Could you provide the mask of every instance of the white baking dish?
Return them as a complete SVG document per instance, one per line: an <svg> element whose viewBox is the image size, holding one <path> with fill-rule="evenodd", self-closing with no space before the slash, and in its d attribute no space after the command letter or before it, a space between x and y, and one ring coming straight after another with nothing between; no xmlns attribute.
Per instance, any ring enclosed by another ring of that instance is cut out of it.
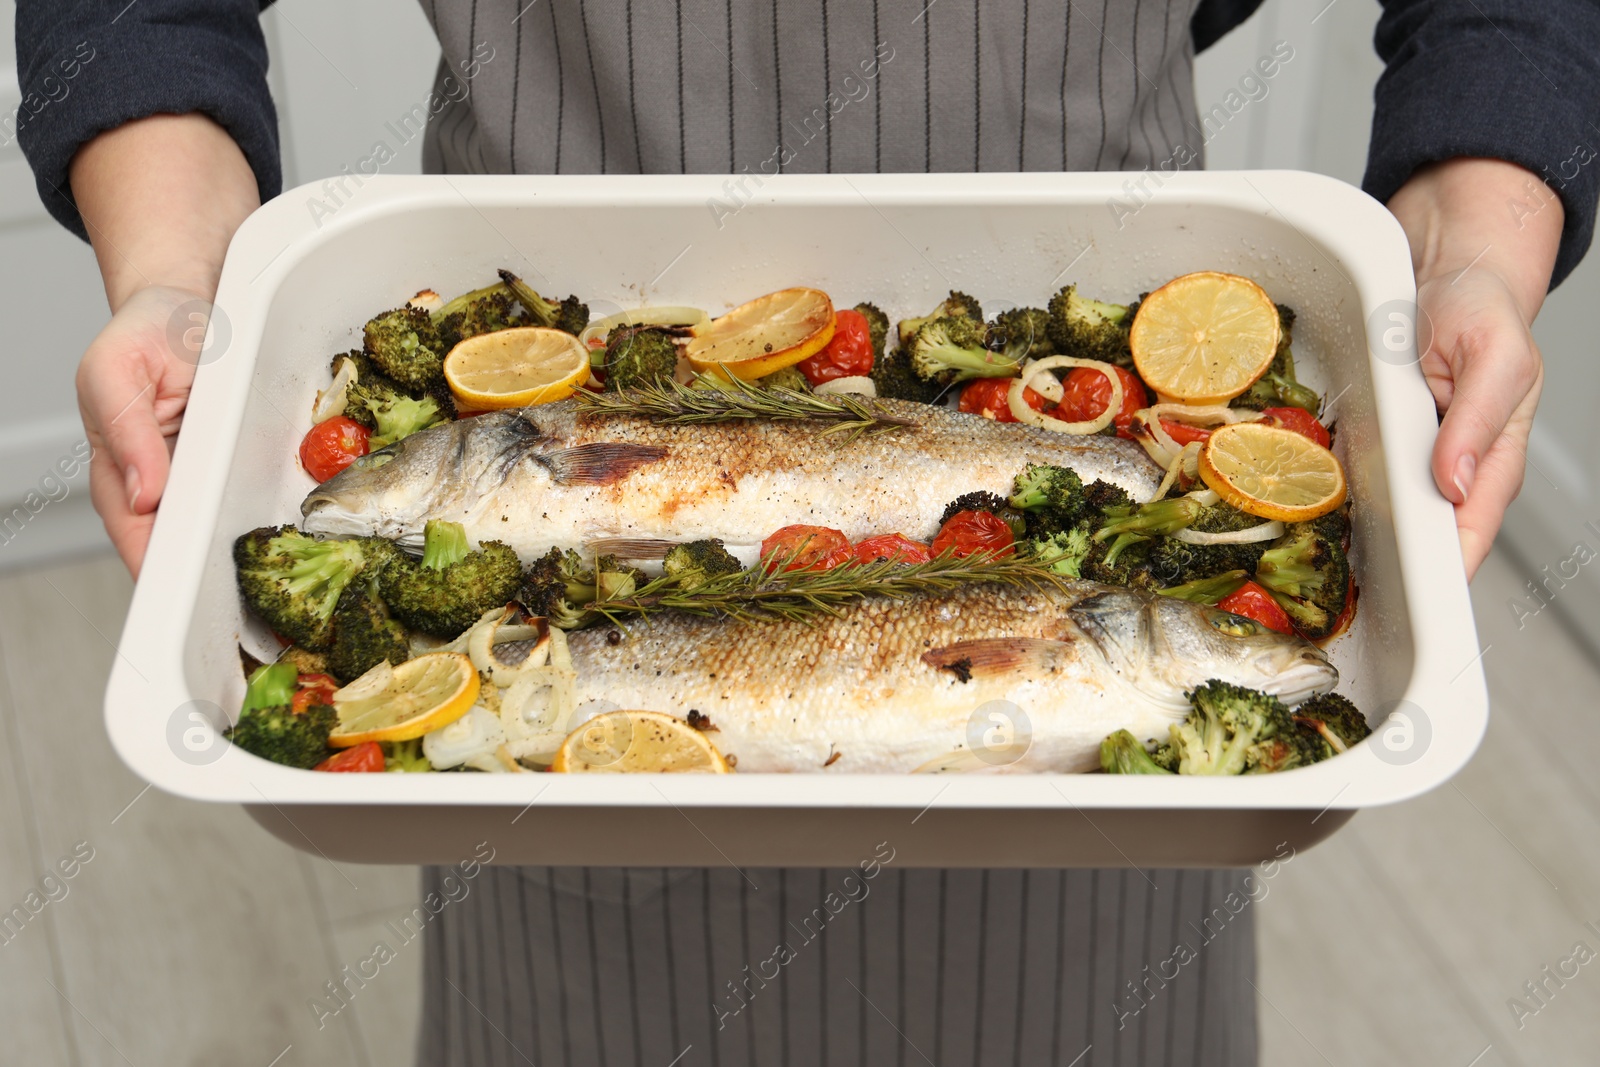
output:
<svg viewBox="0 0 1600 1067"><path fill-rule="evenodd" d="M1400 313L1414 296L1406 241L1390 214L1358 190L1322 176L1289 172L1184 174L1157 180L1120 174L799 176L731 184L721 176L374 178L338 197L322 185L289 191L250 217L232 243L170 481L107 692L107 727L122 758L155 786L194 799L245 805L270 831L297 847L356 862L452 862L489 839L500 862L609 865L852 864L888 839L906 864L1022 866L1243 864L1326 837L1358 809L1403 800L1446 782L1470 757L1486 728L1487 700L1451 511L1428 473L1437 421ZM362 321L427 286L448 295L484 284L503 265L555 296L578 292L598 315L648 302L724 308L773 289L802 284L826 288L844 305L871 298L896 317L930 306L951 287L970 291L990 307L1041 303L1064 282L1079 281L1087 294L1124 300L1184 272L1211 268L1247 274L1298 312L1294 351L1307 379L1331 394L1354 503L1360 607L1353 630L1331 648L1347 693L1376 721L1399 709L1366 744L1325 764L1278 775L1213 780L1085 775L876 776L817 774L724 776L326 775L273 766L217 740L215 731L243 694L237 647L242 621L228 549L241 531L293 519L311 484L292 459L332 353L357 345Z"/></svg>

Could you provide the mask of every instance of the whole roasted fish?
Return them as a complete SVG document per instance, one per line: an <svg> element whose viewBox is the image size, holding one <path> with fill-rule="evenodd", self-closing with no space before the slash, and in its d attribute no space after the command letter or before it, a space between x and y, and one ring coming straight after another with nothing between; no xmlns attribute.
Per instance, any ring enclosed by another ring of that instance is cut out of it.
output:
<svg viewBox="0 0 1600 1067"><path fill-rule="evenodd" d="M984 584L902 601L871 599L814 622L743 623L667 613L629 624L625 632L601 626L569 635L580 710L587 704L710 718L711 740L742 772L976 770L1081 772L1097 767L1100 742L1122 727L1145 739L1166 739L1167 728L1190 710L1184 692L1214 678L1273 693L1291 705L1333 687L1339 677L1322 652L1307 642L1196 604L1124 588L1075 581L1062 589L1021 590Z"/></svg>
<svg viewBox="0 0 1600 1067"><path fill-rule="evenodd" d="M769 534L787 524L808 523L838 528L852 539L894 531L925 540L933 535L944 506L959 494L980 489L1007 495L1013 479L1028 461L1068 466L1086 481L1105 479L1142 498L1153 492L1161 474L1134 443L1116 438L1067 436L1018 424L1005 424L926 405L881 401L892 413L914 419L915 427L841 443L805 423L757 421L694 425L655 424L643 418L586 414L571 400L543 406L494 413L434 427L359 460L311 493L302 504L305 531L333 535L380 535L417 547L429 518L460 522L471 538L503 540L526 558L549 551L611 541L680 541L717 537L745 556Z"/></svg>

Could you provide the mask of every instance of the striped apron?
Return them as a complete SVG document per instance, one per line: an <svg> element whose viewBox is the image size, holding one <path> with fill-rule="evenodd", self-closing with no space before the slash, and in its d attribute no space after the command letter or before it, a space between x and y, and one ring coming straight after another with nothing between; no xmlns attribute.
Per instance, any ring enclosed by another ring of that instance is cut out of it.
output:
<svg viewBox="0 0 1600 1067"><path fill-rule="evenodd" d="M429 926L419 1065L596 1067L975 1065L1246 1065L1255 1063L1254 920L1244 871L906 870L888 859L873 870L815 870L482 868L467 887L450 870L426 870L423 890L451 900ZM973 0L421 0L444 49L424 141L424 169L437 173L774 173L1112 170L1201 165L1188 26L1195 0L1024 0L980 6Z"/></svg>

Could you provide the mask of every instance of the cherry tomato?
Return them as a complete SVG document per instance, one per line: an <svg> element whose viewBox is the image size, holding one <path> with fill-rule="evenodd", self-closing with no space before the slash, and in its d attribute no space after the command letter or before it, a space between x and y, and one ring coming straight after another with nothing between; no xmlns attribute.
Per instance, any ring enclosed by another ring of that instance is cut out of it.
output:
<svg viewBox="0 0 1600 1067"><path fill-rule="evenodd" d="M798 524L783 527L762 541L761 559L769 565L787 570L825 570L853 559L853 552L849 541L841 531L819 526Z"/></svg>
<svg viewBox="0 0 1600 1067"><path fill-rule="evenodd" d="M873 563L883 559L906 563L924 563L932 556L928 546L910 539L899 533L867 537L854 546L854 556L862 563Z"/></svg>
<svg viewBox="0 0 1600 1067"><path fill-rule="evenodd" d="M955 557L964 557L978 552L998 556L1010 556L1014 550L1014 535L1004 520L990 512L977 510L959 511L945 522L932 542L932 553L937 556L949 550Z"/></svg>
<svg viewBox="0 0 1600 1067"><path fill-rule="evenodd" d="M959 410L966 413L979 415L999 422L1014 423L1018 421L1010 412L1008 394L1012 378L981 378L973 381L962 389L959 402ZM1034 411L1043 411L1048 404L1047 398L1030 388L1024 388L1024 400Z"/></svg>
<svg viewBox="0 0 1600 1067"><path fill-rule="evenodd" d="M374 741L369 741L338 752L316 765L313 769L317 771L334 772L383 772L385 768L385 758L381 745Z"/></svg>
<svg viewBox="0 0 1600 1067"><path fill-rule="evenodd" d="M294 695L291 709L294 714L301 714L313 705L331 706L333 694L341 685L331 676L323 673L298 675L297 683L298 687Z"/></svg>
<svg viewBox="0 0 1600 1067"><path fill-rule="evenodd" d="M1331 438L1329 432L1313 414L1297 407L1266 408L1262 412L1262 424L1284 428L1300 434L1325 448L1331 447Z"/></svg>
<svg viewBox="0 0 1600 1067"><path fill-rule="evenodd" d="M1195 426L1167 419L1162 417L1160 420L1162 427L1179 447L1192 443L1203 443L1211 436L1212 430L1208 428Z"/></svg>
<svg viewBox="0 0 1600 1067"><path fill-rule="evenodd" d="M1084 422L1093 420L1104 413L1111 396L1111 384L1104 374L1091 368L1077 367L1072 370L1063 381L1063 397L1050 415L1060 420L1070 422ZM1130 371L1117 366L1116 370L1123 387L1123 402L1120 410L1113 420L1119 436L1131 438L1128 427L1133 414L1148 405L1148 396L1142 381Z"/></svg>
<svg viewBox="0 0 1600 1067"><path fill-rule="evenodd" d="M318 482L326 481L358 458L369 453L369 429L345 416L335 416L313 427L305 436L300 446L299 457L303 468Z"/></svg>
<svg viewBox="0 0 1600 1067"><path fill-rule="evenodd" d="M1294 629L1289 617L1268 591L1258 584L1252 581L1247 582L1234 592L1223 598L1215 605L1218 609L1248 618L1280 633L1293 634Z"/></svg>
<svg viewBox="0 0 1600 1067"><path fill-rule="evenodd" d="M813 386L838 378L869 375L873 365L874 354L868 321L863 314L853 310L836 311L835 333L829 343L818 353L799 363L799 368Z"/></svg>

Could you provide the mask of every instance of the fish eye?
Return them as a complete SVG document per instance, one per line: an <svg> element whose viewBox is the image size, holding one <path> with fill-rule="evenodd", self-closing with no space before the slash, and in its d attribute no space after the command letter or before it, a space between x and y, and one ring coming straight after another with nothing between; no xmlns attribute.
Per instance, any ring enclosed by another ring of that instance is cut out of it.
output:
<svg viewBox="0 0 1600 1067"><path fill-rule="evenodd" d="M1211 617L1211 625L1222 633L1235 637L1248 637L1258 635L1261 631L1260 625L1254 621L1245 617L1231 613L1219 612Z"/></svg>

